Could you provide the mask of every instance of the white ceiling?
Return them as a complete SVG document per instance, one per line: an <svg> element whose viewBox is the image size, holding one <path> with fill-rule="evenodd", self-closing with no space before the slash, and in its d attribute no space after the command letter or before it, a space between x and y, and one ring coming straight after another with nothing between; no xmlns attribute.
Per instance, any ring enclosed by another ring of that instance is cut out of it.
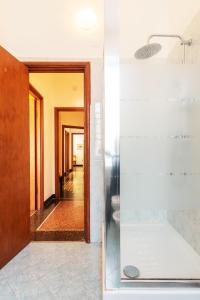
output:
<svg viewBox="0 0 200 300"><path fill-rule="evenodd" d="M78 58L97 57L102 56L103 50L103 0L17 0L0 0L0 44L19 57L29 57ZM93 30L87 31L77 27L76 21L76 17L82 8L88 8L92 8L97 17L97 26Z"/></svg>
<svg viewBox="0 0 200 300"><path fill-rule="evenodd" d="M28 58L36 57L41 58L66 58L83 59L101 57L103 56L104 8L104 0L14 0L0 0L0 44L6 48L15 55L19 57ZM132 57L135 50L145 44L148 36L153 33L166 33L183 34L190 22L200 9L200 0L120 0L120 17L121 39L121 55L124 57ZM77 14L81 9L87 7L92 8L97 16L97 26L89 31L85 31L77 27L75 20ZM159 55L163 57L167 55L174 45L174 40L161 41L163 49Z"/></svg>

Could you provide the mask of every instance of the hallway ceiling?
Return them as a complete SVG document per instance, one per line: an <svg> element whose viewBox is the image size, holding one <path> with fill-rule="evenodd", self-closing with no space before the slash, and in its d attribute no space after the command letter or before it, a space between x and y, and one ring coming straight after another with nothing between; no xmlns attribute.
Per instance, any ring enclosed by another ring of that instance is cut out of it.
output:
<svg viewBox="0 0 200 300"><path fill-rule="evenodd" d="M104 5L104 0L61 0L57 1L51 0L19 0L15 1L11 0L0 0L0 44L6 48L15 55L22 58L47 58L49 57L57 59L65 58L72 59L83 58L81 59L103 57ZM122 37L121 40L121 55L124 57L132 57L136 49L145 44L148 36L153 33L170 33L183 34L188 25L200 9L200 0L120 0L121 28ZM97 17L97 25L92 30L86 31L77 27L75 20L78 12L82 9L87 7L92 8ZM166 57L174 45L175 40L162 41L163 49L159 56Z"/></svg>

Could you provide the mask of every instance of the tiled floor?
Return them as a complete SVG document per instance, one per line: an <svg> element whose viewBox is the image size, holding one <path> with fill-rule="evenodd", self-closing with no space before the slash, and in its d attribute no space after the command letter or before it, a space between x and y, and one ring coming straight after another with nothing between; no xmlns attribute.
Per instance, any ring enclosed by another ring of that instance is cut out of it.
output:
<svg viewBox="0 0 200 300"><path fill-rule="evenodd" d="M83 201L75 201L71 200L73 201L62 201L58 203L58 204L52 212L45 220L40 226L37 230L44 231L55 230L53 231L74 230L84 230L84 205Z"/></svg>
<svg viewBox="0 0 200 300"><path fill-rule="evenodd" d="M3 300L53 300L59 299L74 300L102 300L101 289L101 249L100 245L94 244L88 244L80 242L32 242L0 271L0 299Z"/></svg>
<svg viewBox="0 0 200 300"><path fill-rule="evenodd" d="M84 172L83 167L73 167L73 171L69 173L67 177L65 177L64 182L64 192L61 199L56 199L56 202L50 205L49 207L36 212L31 218L31 225L32 239L38 241L80 241L84 240Z"/></svg>
<svg viewBox="0 0 200 300"><path fill-rule="evenodd" d="M84 171L83 167L73 167L73 171L68 174L64 179L63 192L62 198L66 198L64 199L71 198L69 199L73 198L75 200L84 200Z"/></svg>

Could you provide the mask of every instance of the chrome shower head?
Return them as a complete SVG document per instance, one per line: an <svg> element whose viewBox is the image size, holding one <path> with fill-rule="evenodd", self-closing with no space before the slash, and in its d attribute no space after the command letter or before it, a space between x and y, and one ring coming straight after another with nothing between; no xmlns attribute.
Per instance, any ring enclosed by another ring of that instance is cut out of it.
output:
<svg viewBox="0 0 200 300"><path fill-rule="evenodd" d="M184 38L179 35L169 34L152 34L154 35L150 35L148 39L147 44L139 49L135 52L135 58L138 59L144 59L149 58L153 56L158 53L161 49L162 48L160 44L158 43L150 43L150 41L151 39L156 37L161 38L175 38L180 40L182 45L184 46L184 56L183 60L185 63L185 46L191 46L192 42L192 39L187 40L183 39Z"/></svg>
<svg viewBox="0 0 200 300"><path fill-rule="evenodd" d="M162 48L160 44L158 43L148 43L148 44L142 47L135 52L135 58L138 59L146 59L151 57L158 53L161 49Z"/></svg>

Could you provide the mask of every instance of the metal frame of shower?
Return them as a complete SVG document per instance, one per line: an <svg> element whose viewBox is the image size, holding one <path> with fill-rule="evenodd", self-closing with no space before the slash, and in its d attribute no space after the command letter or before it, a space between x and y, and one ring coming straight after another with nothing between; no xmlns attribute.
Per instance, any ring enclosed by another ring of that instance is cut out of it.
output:
<svg viewBox="0 0 200 300"><path fill-rule="evenodd" d="M105 289L110 290L122 288L171 288L200 288L200 280L168 279L170 280L160 279L136 279L130 282L121 282L120 273L120 227L113 221L112 216L111 199L112 195L120 195L120 67L119 44L119 13L118 9L119 4L119 0L110 0L105 2L105 34L104 57L104 88L105 92L104 99L105 129L105 217L103 239L103 243L104 247L103 251L104 255L104 285Z"/></svg>

